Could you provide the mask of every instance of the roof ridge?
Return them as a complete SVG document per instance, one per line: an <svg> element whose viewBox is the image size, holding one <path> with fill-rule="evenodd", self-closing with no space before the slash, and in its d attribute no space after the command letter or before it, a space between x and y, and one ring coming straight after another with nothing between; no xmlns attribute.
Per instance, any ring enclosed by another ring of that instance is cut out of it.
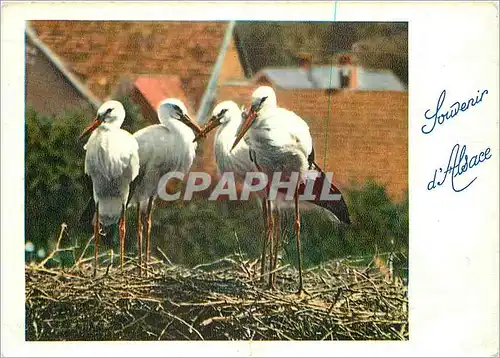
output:
<svg viewBox="0 0 500 358"><path fill-rule="evenodd" d="M102 103L102 101L97 97L67 68L59 57L46 45L40 40L33 29L29 23L26 22L25 33L33 44L46 56L49 60L63 75L74 88L84 97L88 100L95 109L99 108Z"/></svg>

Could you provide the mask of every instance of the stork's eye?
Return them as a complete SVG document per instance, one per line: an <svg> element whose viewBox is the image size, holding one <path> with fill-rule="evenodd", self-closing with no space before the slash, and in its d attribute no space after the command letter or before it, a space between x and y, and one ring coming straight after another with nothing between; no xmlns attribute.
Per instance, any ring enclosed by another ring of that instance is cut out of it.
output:
<svg viewBox="0 0 500 358"><path fill-rule="evenodd" d="M268 97L266 96L264 97L262 97L260 101L260 104L261 106Z"/></svg>
<svg viewBox="0 0 500 358"><path fill-rule="evenodd" d="M103 115L103 116L107 116L108 115L112 112L113 108L110 108L106 109L106 110Z"/></svg>
<svg viewBox="0 0 500 358"><path fill-rule="evenodd" d="M220 111L218 117L221 118L224 116L227 111L227 109L224 109Z"/></svg>
<svg viewBox="0 0 500 358"><path fill-rule="evenodd" d="M181 108L177 105L173 104L172 106L175 111L180 114L182 114L182 112Z"/></svg>

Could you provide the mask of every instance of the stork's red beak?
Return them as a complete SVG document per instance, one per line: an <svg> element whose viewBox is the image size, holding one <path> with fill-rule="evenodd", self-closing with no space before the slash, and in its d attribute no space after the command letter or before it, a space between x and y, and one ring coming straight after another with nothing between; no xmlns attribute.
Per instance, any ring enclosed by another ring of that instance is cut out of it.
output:
<svg viewBox="0 0 500 358"><path fill-rule="evenodd" d="M199 134L202 130L200 126L194 121L191 119L189 115L185 114L183 114L182 117L183 120L186 125L192 129L195 133L195 134Z"/></svg>
<svg viewBox="0 0 500 358"><path fill-rule="evenodd" d="M79 139L80 139L88 134L92 133L103 121L103 119L101 116L97 115L94 119L92 123L83 131L79 137Z"/></svg>
<svg viewBox="0 0 500 358"><path fill-rule="evenodd" d="M243 115L245 119L241 126L236 138L231 148L231 151L236 147L239 142L244 136L254 122L257 117L257 112L255 108L256 107L252 105L248 111L248 112Z"/></svg>
<svg viewBox="0 0 500 358"><path fill-rule="evenodd" d="M199 140L200 138L204 137L214 129L218 127L221 123L220 119L219 121L217 117L218 116L212 116L208 123L207 124L199 133L194 139L193 142L195 142Z"/></svg>

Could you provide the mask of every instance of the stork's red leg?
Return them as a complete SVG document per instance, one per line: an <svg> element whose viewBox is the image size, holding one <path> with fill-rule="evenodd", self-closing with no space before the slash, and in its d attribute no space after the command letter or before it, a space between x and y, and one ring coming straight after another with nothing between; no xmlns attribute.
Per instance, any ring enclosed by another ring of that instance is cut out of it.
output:
<svg viewBox="0 0 500 358"><path fill-rule="evenodd" d="M274 241L275 239L274 246L274 251L272 257L273 257L272 266L270 269L272 271L276 270L277 266L278 256L280 241L280 230L281 226L280 217L280 212L278 207L276 207L275 212L275 216L274 220L275 230ZM276 289L276 272L272 272L272 279L270 284L272 289Z"/></svg>
<svg viewBox="0 0 500 358"><path fill-rule="evenodd" d="M142 244L143 232L142 215L141 211L140 202L138 202L137 205L137 240L138 252L138 256L139 274L142 275Z"/></svg>
<svg viewBox="0 0 500 358"><path fill-rule="evenodd" d="M121 218L120 216L119 227L120 247L121 270L123 270L124 266L125 252L125 246L126 228L125 209L125 205L122 205Z"/></svg>
<svg viewBox="0 0 500 358"><path fill-rule="evenodd" d="M152 208L153 202L153 197L150 197L148 203L146 217L146 235L145 262L145 266L147 270L149 259L150 261L150 243L151 223Z"/></svg>
<svg viewBox="0 0 500 358"><path fill-rule="evenodd" d="M262 201L263 214L265 233L263 236L262 249L261 261L260 282L264 282L265 263L267 243L268 218L268 203L267 199L264 198Z"/></svg>
<svg viewBox="0 0 500 358"><path fill-rule="evenodd" d="M267 239L269 247L269 267L268 280L269 278L268 284L271 285L271 279L272 279L271 275L273 255L273 244L274 226L274 222L273 211L272 206L270 201L268 201L268 208L267 213L268 218Z"/></svg>
<svg viewBox="0 0 500 358"><path fill-rule="evenodd" d="M302 269L301 255L300 234L300 222L299 199L299 183L297 183L294 199L295 203L295 224L294 226L296 234L297 254L298 261L299 279L299 288L297 294L301 295L301 294L305 292L303 288Z"/></svg>
<svg viewBox="0 0 500 358"><path fill-rule="evenodd" d="M99 215L99 203L97 203L95 209L95 213L94 234L94 271L93 276L95 277L97 273L98 261L98 247L100 239Z"/></svg>

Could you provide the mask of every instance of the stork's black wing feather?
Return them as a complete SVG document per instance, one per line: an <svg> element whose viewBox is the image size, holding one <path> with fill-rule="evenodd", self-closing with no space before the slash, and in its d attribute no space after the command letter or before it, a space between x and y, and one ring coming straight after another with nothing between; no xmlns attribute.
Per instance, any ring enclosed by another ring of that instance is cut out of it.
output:
<svg viewBox="0 0 500 358"><path fill-rule="evenodd" d="M333 183L330 183L330 194L341 194L340 200L321 200L317 196L316 200L309 201L327 210L336 216L342 223L349 224L351 223L350 217L347 205L341 192ZM314 160L314 149L309 156L310 159L309 164L315 166L316 170L318 170L320 174L315 183L318 187L317 193L320 187L321 189L326 178L326 174L322 169Z"/></svg>
<svg viewBox="0 0 500 358"><path fill-rule="evenodd" d="M327 210L336 216L339 220L341 222L345 224L350 224L351 222L349 213L347 205L344 199L344 197L340 191L335 185L331 184L330 191L331 194L341 194L340 200L316 200L311 202ZM321 176L325 176L322 173Z"/></svg>
<svg viewBox="0 0 500 358"><path fill-rule="evenodd" d="M139 172L135 179L130 183L129 190L129 195L127 201L127 207L134 194L138 184L139 183L143 180L144 177L146 172L145 165L143 167L141 164L139 171Z"/></svg>
<svg viewBox="0 0 500 358"><path fill-rule="evenodd" d="M310 171L312 168L314 164L315 166L315 154L314 147L312 147L312 150L308 157L309 169Z"/></svg>

